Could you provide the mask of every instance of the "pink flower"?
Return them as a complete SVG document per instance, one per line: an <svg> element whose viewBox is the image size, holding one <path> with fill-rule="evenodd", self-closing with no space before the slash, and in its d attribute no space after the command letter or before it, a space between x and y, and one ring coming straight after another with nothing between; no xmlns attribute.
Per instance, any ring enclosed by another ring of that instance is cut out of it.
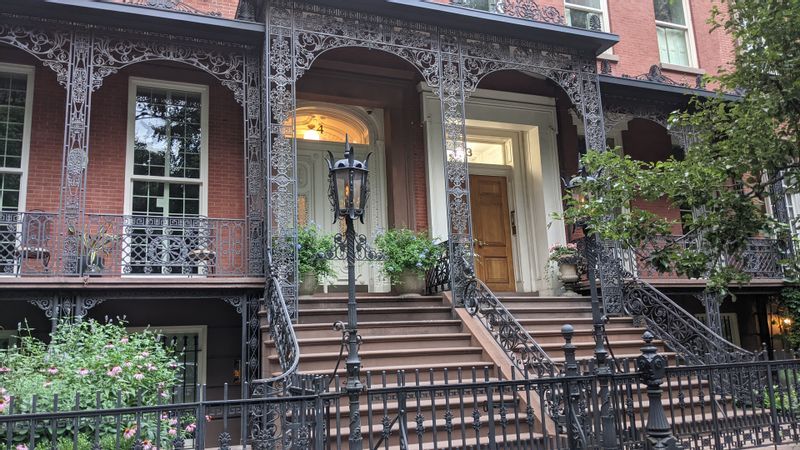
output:
<svg viewBox="0 0 800 450"><path fill-rule="evenodd" d="M194 423L190 423L185 427L185 431L190 433L194 432L196 428L196 424Z"/></svg>
<svg viewBox="0 0 800 450"><path fill-rule="evenodd" d="M116 377L122 370L122 368L118 366L114 366L113 368L108 371L107 370L107 375L111 377Z"/></svg>
<svg viewBox="0 0 800 450"><path fill-rule="evenodd" d="M176 436L177 434L177 430L175 428L171 428L168 430L168 434L172 436Z"/></svg>
<svg viewBox="0 0 800 450"><path fill-rule="evenodd" d="M0 413L2 413L6 408L11 399L10 396L6 395L2 395L1 397L0 395ZM5 394L5 391L1 393Z"/></svg>
<svg viewBox="0 0 800 450"><path fill-rule="evenodd" d="M58 369L55 367L51 367L47 369L47 371L48 373L54 375L58 373Z"/></svg>
<svg viewBox="0 0 800 450"><path fill-rule="evenodd" d="M145 366L147 370L152 371L156 370L157 367L154 364L150 363L149 363L145 365Z"/></svg>
<svg viewBox="0 0 800 450"><path fill-rule="evenodd" d="M129 338L127 336L122 338L121 338L119 342L122 344L127 344L129 342Z"/></svg>
<svg viewBox="0 0 800 450"><path fill-rule="evenodd" d="M145 376L141 373L135 373L133 377L137 380L142 380L144 377Z"/></svg>
<svg viewBox="0 0 800 450"><path fill-rule="evenodd" d="M143 450L150 450L154 447L153 446L149 440L144 440L143 443Z"/></svg>
<svg viewBox="0 0 800 450"><path fill-rule="evenodd" d="M81 376L85 376L89 374L90 372L89 370L85 368L82 368L77 371L77 374Z"/></svg>
<svg viewBox="0 0 800 450"><path fill-rule="evenodd" d="M207 415L205 416L206 422L210 422L212 421L212 417L209 415Z"/></svg>
<svg viewBox="0 0 800 450"><path fill-rule="evenodd" d="M146 351L145 351L140 354L141 356L141 357L145 358L150 356L150 353Z"/></svg>
<svg viewBox="0 0 800 450"><path fill-rule="evenodd" d="M8 367L0 367L0 374L8 373L12 371L12 369Z"/></svg>
<svg viewBox="0 0 800 450"><path fill-rule="evenodd" d="M175 426L177 425L177 419L173 418L169 420L169 425L174 427Z"/></svg>
<svg viewBox="0 0 800 450"><path fill-rule="evenodd" d="M135 425L125 429L123 435L124 439L130 439L134 437L136 433L136 429Z"/></svg>
<svg viewBox="0 0 800 450"><path fill-rule="evenodd" d="M28 450L28 446L24 444L20 444L15 447L15 450Z"/></svg>
<svg viewBox="0 0 800 450"><path fill-rule="evenodd" d="M124 365L126 367L132 367L133 364L130 362L125 362Z"/></svg>
<svg viewBox="0 0 800 450"><path fill-rule="evenodd" d="M166 391L162 391L161 390L160 395L162 398L166 398L168 397L168 393Z"/></svg>
<svg viewBox="0 0 800 450"><path fill-rule="evenodd" d="M172 369L174 369L178 367L177 363L173 362L169 363L168 367Z"/></svg>
<svg viewBox="0 0 800 450"><path fill-rule="evenodd" d="M106 349L113 349L114 347L115 346L111 343L109 343L103 347Z"/></svg>

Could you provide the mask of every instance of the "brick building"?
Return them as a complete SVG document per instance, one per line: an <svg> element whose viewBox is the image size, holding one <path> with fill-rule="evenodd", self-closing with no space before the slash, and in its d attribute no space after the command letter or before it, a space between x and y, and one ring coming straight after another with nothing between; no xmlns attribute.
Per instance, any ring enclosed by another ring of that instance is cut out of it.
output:
<svg viewBox="0 0 800 450"><path fill-rule="evenodd" d="M731 61L732 40L706 23L713 0L515 0L351 0L280 1L258 0L5 0L0 7L0 156L0 341L7 341L22 320L43 335L62 317L125 317L131 327L152 326L184 344L187 357L186 396L194 396L193 383L207 383L212 396L225 384L268 377L284 369L274 322L283 302L300 338L302 371L332 371L339 340L334 332L304 335L343 318L340 279L322 288L327 294L297 298L296 227L314 222L333 232L327 198L325 152L341 153L346 134L360 158L372 151L372 191L366 223L358 230L372 240L379 230L403 227L425 230L449 244L450 255L468 254L474 238L478 275L501 301L527 301L519 316L574 311L576 320L586 315L586 304L557 304L561 286L546 268L549 246L567 241L566 227L551 223L551 214L562 211L562 180L573 176L583 149L611 145L640 160L655 161L681 154L686 132L665 129L668 113L686 106L692 96L710 96L699 76L715 73ZM608 315L633 330L632 315L642 316L651 327L663 326L651 309L631 311L627 279L638 280L650 306L667 308L699 341L719 344L695 318L705 314L702 281L659 275L623 251L604 254L611 269L600 274ZM783 285L775 242L755 240L745 266L755 279L722 305L721 335L738 346L756 353L763 343L779 348L772 301ZM359 265L359 290L375 294L363 301L398 301L374 264ZM458 305L464 260L454 257L447 279L430 290L456 286L454 300ZM419 317L441 310L441 296L417 302ZM375 350L373 367L412 367ZM656 202L646 207L679 221L681 212ZM407 358L427 366L423 345ZM676 352L689 351L675 338L664 345ZM478 347L476 361L486 361L492 351ZM553 331L531 325L533 339ZM619 351L639 346L619 337ZM446 307L448 319L469 320ZM367 321L390 323L396 319L381 316Z"/></svg>

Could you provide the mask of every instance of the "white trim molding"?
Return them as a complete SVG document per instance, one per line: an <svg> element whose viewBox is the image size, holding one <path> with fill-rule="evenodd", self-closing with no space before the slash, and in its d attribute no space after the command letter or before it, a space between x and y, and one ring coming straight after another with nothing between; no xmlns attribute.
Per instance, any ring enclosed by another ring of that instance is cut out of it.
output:
<svg viewBox="0 0 800 450"><path fill-rule="evenodd" d="M4 167L0 168L0 173L20 174L20 181L18 205L17 211L26 211L30 153L32 127L35 71L35 67L26 65L0 63L0 72L19 74L24 74L26 77L26 92L24 118L20 167L18 168L12 168Z"/></svg>
<svg viewBox="0 0 800 450"><path fill-rule="evenodd" d="M509 206L516 211L517 233L513 240L518 292L548 291L551 287L546 268L548 247L556 243L564 243L566 239L564 224L552 223L552 214L562 212L562 197L557 144L557 119L554 98L481 89L477 89L466 102L466 121L468 136L501 137L512 143L512 166L507 168L470 165L470 173L507 173L510 183ZM426 167L427 173L429 224L432 237L443 240L447 238L446 195L443 173L444 153L442 146L441 102L426 86L417 87L422 97L423 121L426 134Z"/></svg>

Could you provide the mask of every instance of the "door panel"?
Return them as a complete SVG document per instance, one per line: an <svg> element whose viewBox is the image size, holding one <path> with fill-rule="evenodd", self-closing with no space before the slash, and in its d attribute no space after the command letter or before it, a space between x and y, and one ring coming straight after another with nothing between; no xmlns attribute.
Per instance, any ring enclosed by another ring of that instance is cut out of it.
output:
<svg viewBox="0 0 800 450"><path fill-rule="evenodd" d="M475 250L478 256L476 263L477 276L491 289L500 292L512 292L516 290L514 275L510 219L507 189L507 182L506 177L474 175L470 175L470 183L473 232L475 242Z"/></svg>

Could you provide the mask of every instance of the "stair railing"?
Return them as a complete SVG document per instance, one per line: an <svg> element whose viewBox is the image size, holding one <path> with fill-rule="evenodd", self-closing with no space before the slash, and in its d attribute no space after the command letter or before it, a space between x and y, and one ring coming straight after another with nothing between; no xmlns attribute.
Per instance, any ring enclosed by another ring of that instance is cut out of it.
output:
<svg viewBox="0 0 800 450"><path fill-rule="evenodd" d="M264 296L269 332L275 347L276 354L281 370L280 374L257 381L262 390L261 394L265 395L270 392L287 391L292 387L296 387L304 383L297 379L297 370L299 365L300 355L299 343L294 330L292 319L285 301L277 275L272 270L272 261L271 252L268 252L268 270Z"/></svg>

